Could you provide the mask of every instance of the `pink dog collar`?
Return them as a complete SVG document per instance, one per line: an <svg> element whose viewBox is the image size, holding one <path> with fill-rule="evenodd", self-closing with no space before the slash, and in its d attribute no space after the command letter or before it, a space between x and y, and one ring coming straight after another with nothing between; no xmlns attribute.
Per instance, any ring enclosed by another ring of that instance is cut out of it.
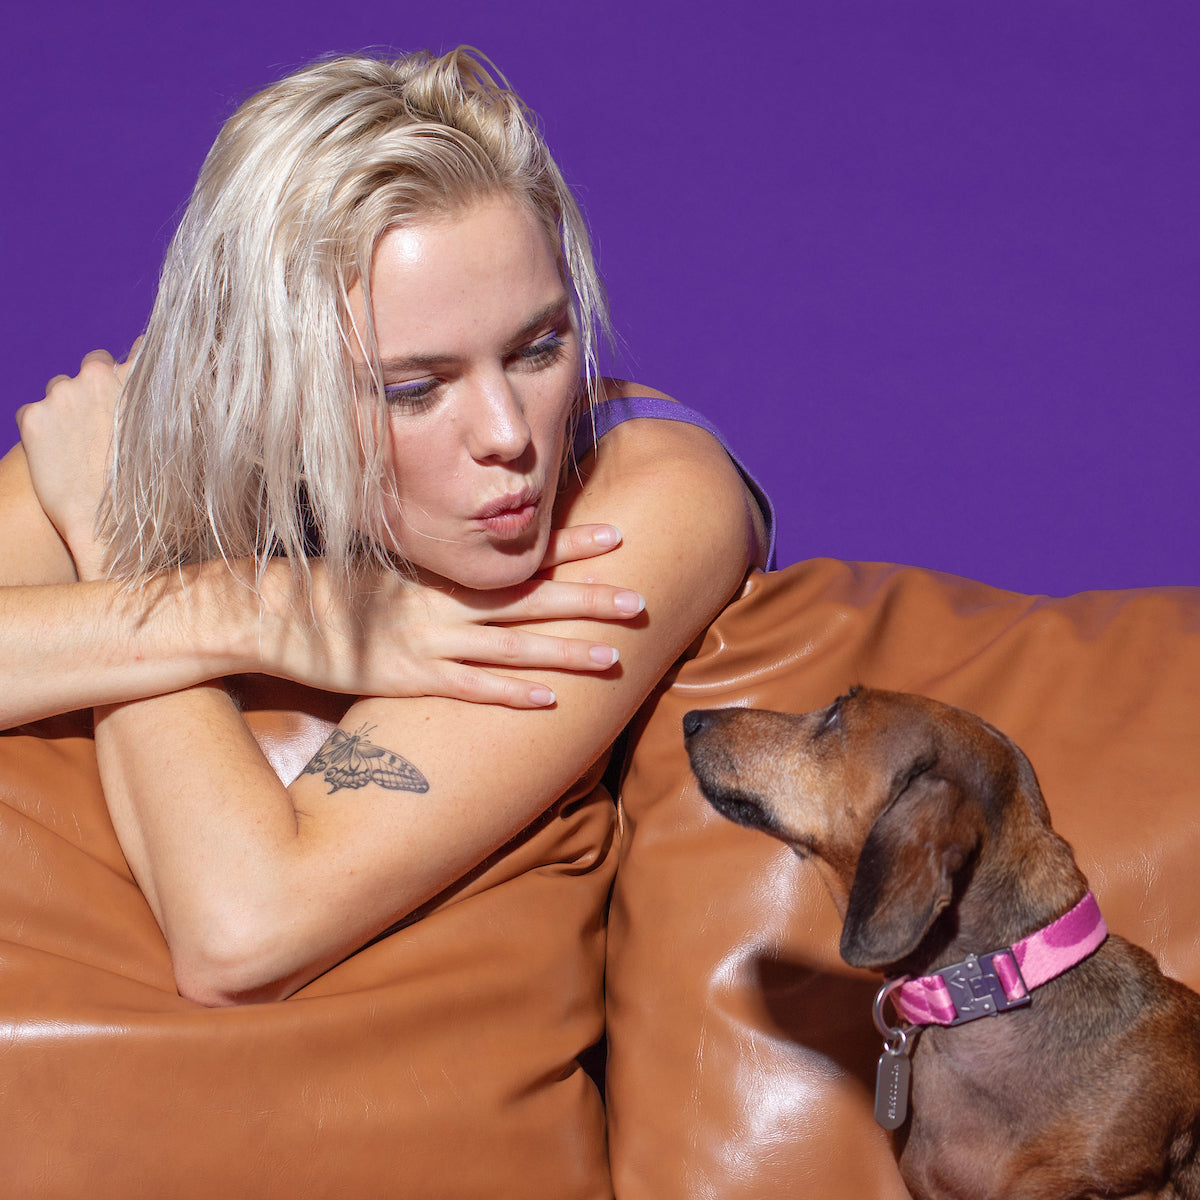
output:
<svg viewBox="0 0 1200 1200"><path fill-rule="evenodd" d="M1046 927L1010 946L979 956L969 955L965 960L915 980L894 981L885 986L899 1017L913 1025L956 1025L1030 1003L1032 990L1059 976L1092 954L1105 940L1108 930L1090 890L1076 906Z"/></svg>

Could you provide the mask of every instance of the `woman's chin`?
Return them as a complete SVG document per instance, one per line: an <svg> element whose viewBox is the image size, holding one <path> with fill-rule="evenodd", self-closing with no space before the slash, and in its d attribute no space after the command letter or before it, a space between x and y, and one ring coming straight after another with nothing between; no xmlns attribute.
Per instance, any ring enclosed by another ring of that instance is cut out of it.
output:
<svg viewBox="0 0 1200 1200"><path fill-rule="evenodd" d="M447 582L476 590L485 591L514 586L528 581L541 567L548 543L548 532L544 535L523 539L520 544L483 545L448 555L443 562L430 561L417 564L420 576L439 578Z"/></svg>

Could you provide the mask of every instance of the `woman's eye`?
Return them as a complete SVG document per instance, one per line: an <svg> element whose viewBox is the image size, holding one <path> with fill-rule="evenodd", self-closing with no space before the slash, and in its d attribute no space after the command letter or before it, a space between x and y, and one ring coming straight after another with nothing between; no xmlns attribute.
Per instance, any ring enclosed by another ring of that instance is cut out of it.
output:
<svg viewBox="0 0 1200 1200"><path fill-rule="evenodd" d="M517 353L517 357L525 363L535 367L549 366L560 358L566 343L565 339L560 333L556 332L523 347Z"/></svg>
<svg viewBox="0 0 1200 1200"><path fill-rule="evenodd" d="M400 412L417 412L427 407L431 401L437 385L437 380L422 380L410 383L390 385L384 386L384 397L389 409Z"/></svg>

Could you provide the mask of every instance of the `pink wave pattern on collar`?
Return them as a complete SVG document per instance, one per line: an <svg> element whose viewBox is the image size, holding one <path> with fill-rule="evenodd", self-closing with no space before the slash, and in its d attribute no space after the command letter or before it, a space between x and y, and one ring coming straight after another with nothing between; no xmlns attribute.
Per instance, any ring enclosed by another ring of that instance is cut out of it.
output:
<svg viewBox="0 0 1200 1200"><path fill-rule="evenodd" d="M1055 921L1011 946L979 956L979 960L989 960L1005 996L1013 1005L1027 1002L1029 992L1057 977L1088 957L1104 942L1108 931L1093 894L1089 891L1072 909ZM901 1018L913 1025L952 1025L967 1019L961 1015L944 976L953 972L951 967L906 983L891 994L892 1003ZM979 1010L971 1016L993 1015ZM1003 1003L994 1011L1004 1011Z"/></svg>

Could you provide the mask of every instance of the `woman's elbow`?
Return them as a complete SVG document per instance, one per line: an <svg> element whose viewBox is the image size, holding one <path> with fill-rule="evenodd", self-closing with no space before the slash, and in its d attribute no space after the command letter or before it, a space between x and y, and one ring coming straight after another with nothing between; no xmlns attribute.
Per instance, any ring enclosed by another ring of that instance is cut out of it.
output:
<svg viewBox="0 0 1200 1200"><path fill-rule="evenodd" d="M293 975L278 977L272 967L269 943L253 931L242 931L208 939L204 943L171 947L172 969L177 990L181 997L207 1007L220 1007L269 1002L284 999L302 984Z"/></svg>
<svg viewBox="0 0 1200 1200"><path fill-rule="evenodd" d="M180 996L202 1006L216 1008L269 1002L286 998L290 990L279 984L264 984L245 982L235 973L212 971L190 965L175 966L174 973L176 988Z"/></svg>
<svg viewBox="0 0 1200 1200"><path fill-rule="evenodd" d="M214 980L208 979L176 970L175 975L176 988L181 997L202 1006L212 1008L234 1006L244 1002L237 993L225 990Z"/></svg>

